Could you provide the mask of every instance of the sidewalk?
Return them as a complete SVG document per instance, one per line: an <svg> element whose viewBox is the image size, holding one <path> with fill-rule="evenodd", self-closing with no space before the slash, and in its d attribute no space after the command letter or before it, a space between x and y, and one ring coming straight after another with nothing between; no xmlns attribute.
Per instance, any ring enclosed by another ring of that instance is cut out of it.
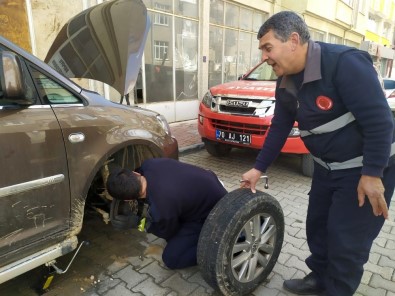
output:
<svg viewBox="0 0 395 296"><path fill-rule="evenodd" d="M183 121L171 123L169 125L173 136L177 139L179 147L179 152L182 153L189 150L194 149L202 148L204 145L198 132L197 125L197 118L192 120Z"/></svg>

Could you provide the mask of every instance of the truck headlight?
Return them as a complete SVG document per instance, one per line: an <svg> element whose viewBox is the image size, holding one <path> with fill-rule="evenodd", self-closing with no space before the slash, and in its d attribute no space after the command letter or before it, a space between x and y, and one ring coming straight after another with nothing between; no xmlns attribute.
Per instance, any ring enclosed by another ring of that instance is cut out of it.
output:
<svg viewBox="0 0 395 296"><path fill-rule="evenodd" d="M170 127L167 121L163 115L157 115L156 117L158 121L164 130L165 130L166 134L171 135L171 132Z"/></svg>
<svg viewBox="0 0 395 296"><path fill-rule="evenodd" d="M296 137L300 136L300 131L297 127L293 127L290 132L288 136L291 137Z"/></svg>
<svg viewBox="0 0 395 296"><path fill-rule="evenodd" d="M204 96L202 99L202 101L203 105L204 105L209 108L211 108L212 101L213 97L210 91L208 91Z"/></svg>

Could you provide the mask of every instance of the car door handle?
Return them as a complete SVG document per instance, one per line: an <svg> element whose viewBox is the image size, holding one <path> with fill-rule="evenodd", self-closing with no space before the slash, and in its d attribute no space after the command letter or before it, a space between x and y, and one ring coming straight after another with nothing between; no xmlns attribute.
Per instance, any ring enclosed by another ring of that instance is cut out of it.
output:
<svg viewBox="0 0 395 296"><path fill-rule="evenodd" d="M84 141L85 139L85 135L82 133L73 133L69 135L68 138L71 143L79 143Z"/></svg>

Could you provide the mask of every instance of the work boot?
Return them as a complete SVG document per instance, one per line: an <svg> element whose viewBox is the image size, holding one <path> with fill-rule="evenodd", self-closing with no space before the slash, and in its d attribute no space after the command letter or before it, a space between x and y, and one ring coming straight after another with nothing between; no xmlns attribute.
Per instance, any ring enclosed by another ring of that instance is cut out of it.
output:
<svg viewBox="0 0 395 296"><path fill-rule="evenodd" d="M285 280L283 284L284 289L295 294L302 295L322 295L320 294L326 290L323 287L319 282L316 277L313 273L310 273L302 279L297 279Z"/></svg>

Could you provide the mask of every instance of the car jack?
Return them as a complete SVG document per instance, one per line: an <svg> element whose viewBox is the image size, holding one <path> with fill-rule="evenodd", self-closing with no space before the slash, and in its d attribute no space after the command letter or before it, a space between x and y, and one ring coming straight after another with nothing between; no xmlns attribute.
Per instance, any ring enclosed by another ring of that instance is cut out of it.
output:
<svg viewBox="0 0 395 296"><path fill-rule="evenodd" d="M74 260L80 249L84 244L87 245L90 243L86 241L82 241L75 252L71 260L65 270L63 270L55 265L57 260L53 260L46 263L45 266L50 268L51 270L44 278L44 282L41 288L42 291L46 291L49 287L54 277L55 273L58 274L62 274L66 273Z"/></svg>

